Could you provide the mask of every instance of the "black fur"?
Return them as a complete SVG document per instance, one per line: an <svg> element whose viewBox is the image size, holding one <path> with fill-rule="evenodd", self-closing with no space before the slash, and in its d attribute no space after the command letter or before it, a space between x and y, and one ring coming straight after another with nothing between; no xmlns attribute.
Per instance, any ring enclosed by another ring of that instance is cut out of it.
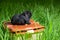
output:
<svg viewBox="0 0 60 40"><path fill-rule="evenodd" d="M30 24L30 22L29 21L32 15L30 11L25 11L21 14L16 14L12 17L11 22L13 25L19 25Z"/></svg>

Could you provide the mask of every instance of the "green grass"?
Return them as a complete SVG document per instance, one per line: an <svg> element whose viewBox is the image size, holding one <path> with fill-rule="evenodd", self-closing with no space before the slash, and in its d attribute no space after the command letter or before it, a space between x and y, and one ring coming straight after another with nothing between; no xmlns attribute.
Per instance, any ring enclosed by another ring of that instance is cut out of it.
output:
<svg viewBox="0 0 60 40"><path fill-rule="evenodd" d="M52 3L52 5L46 5L46 2L44 6L43 3L39 4L41 3L37 3L40 1L36 2L38 1L34 1L34 4L33 1L28 2L30 1L27 2L23 0L24 1L19 1L15 2L17 1L11 2L7 1L9 2L5 1L1 2L0 5L0 40L17 40L17 37L20 36L20 37L23 36L22 40L23 39L24 40L28 40L28 36L31 36L26 34L24 35L14 35L14 37L11 37L11 35L7 29L5 31L3 27L3 22L5 21L9 21L12 16L16 13L20 13L25 10L31 10L31 11L33 15L32 14L32 19L35 20L35 21L40 23L40 24L45 26L45 30L42 32L42 36L41 37L41 33L36 34L36 40L60 40L60 9L58 8L59 6L58 7L54 7ZM29 39L32 40L32 37ZM49 2L48 1L48 3L49 3Z"/></svg>

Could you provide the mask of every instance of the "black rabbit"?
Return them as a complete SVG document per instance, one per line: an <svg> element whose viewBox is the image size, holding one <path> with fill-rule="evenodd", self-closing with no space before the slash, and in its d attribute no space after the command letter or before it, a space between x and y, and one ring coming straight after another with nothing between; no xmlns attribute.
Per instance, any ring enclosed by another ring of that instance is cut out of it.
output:
<svg viewBox="0 0 60 40"><path fill-rule="evenodd" d="M30 24L30 22L29 22L32 15L33 14L29 11L25 11L21 14L15 14L11 19L11 23L14 25L21 25Z"/></svg>

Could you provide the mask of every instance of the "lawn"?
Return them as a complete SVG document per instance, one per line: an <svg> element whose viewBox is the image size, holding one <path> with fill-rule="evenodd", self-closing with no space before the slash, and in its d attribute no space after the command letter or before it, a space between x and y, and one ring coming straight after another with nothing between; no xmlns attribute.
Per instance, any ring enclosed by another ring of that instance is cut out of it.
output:
<svg viewBox="0 0 60 40"><path fill-rule="evenodd" d="M53 1L51 0L48 1L48 0L43 1L45 0L20 0L16 1L18 0L12 0L14 1L10 0L9 1L7 0L1 0L0 3L0 40L12 40L12 36L11 38L10 33L7 28L5 31L3 27L3 22L5 21L9 21L10 19L14 14L23 12L25 10L30 10L32 13L32 17L31 17L34 21L38 22L45 27L45 29L42 33L42 37L41 34L41 33L36 34L36 40L60 40L60 7L59 3L60 1L56 0L58 1L54 0ZM23 36L23 40L28 40L27 35L27 34ZM16 38L18 37L16 36L15 37L14 35L13 40L18 40ZM32 40L32 38L30 39ZM21 35L20 34L20 36L21 36Z"/></svg>

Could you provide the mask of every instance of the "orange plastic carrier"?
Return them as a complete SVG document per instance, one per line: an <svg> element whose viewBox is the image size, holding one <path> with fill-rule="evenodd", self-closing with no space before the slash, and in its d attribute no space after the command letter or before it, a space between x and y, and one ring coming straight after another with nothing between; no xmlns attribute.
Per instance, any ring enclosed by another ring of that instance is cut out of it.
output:
<svg viewBox="0 0 60 40"><path fill-rule="evenodd" d="M13 25L9 22L6 22L5 20L4 24L4 28L7 28L11 31L9 32L16 33L24 34L28 32L32 33L39 32L44 30L44 26L40 25L39 23L34 21L34 20L31 19L30 22L32 24L27 25L29 24L21 25Z"/></svg>

